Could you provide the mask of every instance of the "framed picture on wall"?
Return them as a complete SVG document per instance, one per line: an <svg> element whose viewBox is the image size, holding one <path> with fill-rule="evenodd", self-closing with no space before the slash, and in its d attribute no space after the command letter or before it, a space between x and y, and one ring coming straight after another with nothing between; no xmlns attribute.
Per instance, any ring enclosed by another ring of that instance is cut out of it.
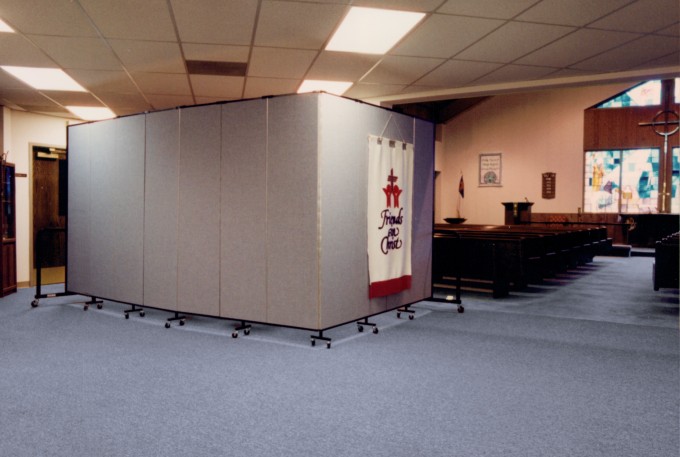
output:
<svg viewBox="0 0 680 457"><path fill-rule="evenodd" d="M495 186L498 187L502 185L502 153L494 153L492 154L480 154L479 159L479 187L491 187Z"/></svg>

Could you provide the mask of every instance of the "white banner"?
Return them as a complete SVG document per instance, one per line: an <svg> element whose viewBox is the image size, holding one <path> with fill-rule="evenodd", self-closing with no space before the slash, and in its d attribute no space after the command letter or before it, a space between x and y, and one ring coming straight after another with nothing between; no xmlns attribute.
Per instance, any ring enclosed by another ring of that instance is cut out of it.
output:
<svg viewBox="0 0 680 457"><path fill-rule="evenodd" d="M412 214L413 152L413 145L401 142L373 136L369 136L368 173L368 216L367 220L369 273L369 298L379 297L397 293L411 287L411 248Z"/></svg>

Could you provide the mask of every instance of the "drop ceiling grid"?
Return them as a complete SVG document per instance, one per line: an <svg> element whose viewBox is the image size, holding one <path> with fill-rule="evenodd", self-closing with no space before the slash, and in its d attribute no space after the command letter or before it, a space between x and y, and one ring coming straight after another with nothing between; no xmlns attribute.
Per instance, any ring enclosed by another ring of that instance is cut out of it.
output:
<svg viewBox="0 0 680 457"><path fill-rule="evenodd" d="M380 97L430 88L453 89L483 83L534 80L562 75L583 75L644 68L656 65L678 65L678 0L570 0L568 8L563 0L424 0L416 2L408 0L191 0L123 0L115 2L108 0L2 0L0 14L19 34L0 34L0 64L63 68L105 104L161 109L172 103L189 104L204 100L248 98L296 91L303 77L354 81L355 85L346 95L361 98ZM428 16L385 57L324 52L323 47L350 6L377 6L424 11ZM184 59L247 62L249 70L245 78L187 75ZM31 90L0 76L0 94L6 103L20 104L17 89ZM9 98L10 90L15 90L16 100ZM116 93L125 101L115 104Z"/></svg>

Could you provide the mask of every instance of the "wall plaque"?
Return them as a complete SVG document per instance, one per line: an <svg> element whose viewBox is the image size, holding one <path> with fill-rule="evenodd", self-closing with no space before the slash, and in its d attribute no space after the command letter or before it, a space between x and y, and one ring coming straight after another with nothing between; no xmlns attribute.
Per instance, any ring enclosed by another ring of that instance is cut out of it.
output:
<svg viewBox="0 0 680 457"><path fill-rule="evenodd" d="M542 174L542 199L551 199L555 198L556 173L551 172L547 172Z"/></svg>

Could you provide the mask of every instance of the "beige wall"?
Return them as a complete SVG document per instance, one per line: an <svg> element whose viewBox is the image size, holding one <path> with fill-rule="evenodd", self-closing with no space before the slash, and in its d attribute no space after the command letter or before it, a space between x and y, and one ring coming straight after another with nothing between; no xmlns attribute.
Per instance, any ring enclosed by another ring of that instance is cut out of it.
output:
<svg viewBox="0 0 680 457"><path fill-rule="evenodd" d="M464 174L465 188L462 215L468 223L499 224L504 223L504 209L500 202L528 200L535 203L532 210L536 212L576 212L582 204L583 158L583 110L626 89L632 84L616 84L495 96L466 111L443 126L441 156L437 162L441 182L441 217L455 217L460 173ZM502 153L502 187L479 187L479 154ZM548 200L541 196L541 177L544 172L556 172L556 198Z"/></svg>
<svg viewBox="0 0 680 457"><path fill-rule="evenodd" d="M4 108L4 147L8 154L7 161L15 164L17 174L28 174L28 178L20 177L16 179L17 254L17 281L20 287L28 285L30 274L30 256L32 251L30 247L31 221L30 191L32 182L31 172L30 145L37 144L62 147L66 147L66 127L69 122L65 119L12 110Z"/></svg>

